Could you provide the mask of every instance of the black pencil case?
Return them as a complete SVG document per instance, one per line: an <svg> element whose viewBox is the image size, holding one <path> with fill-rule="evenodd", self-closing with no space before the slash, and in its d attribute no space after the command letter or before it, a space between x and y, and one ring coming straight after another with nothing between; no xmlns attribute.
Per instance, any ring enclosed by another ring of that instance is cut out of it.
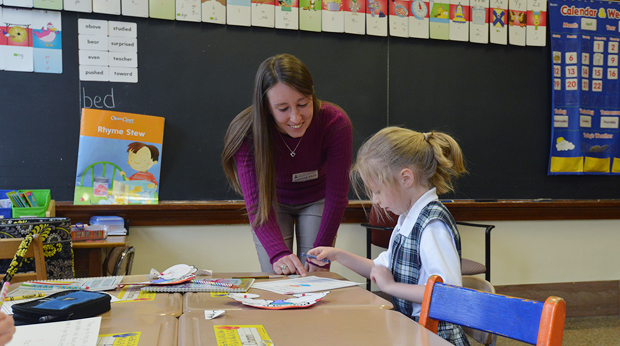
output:
<svg viewBox="0 0 620 346"><path fill-rule="evenodd" d="M13 305L12 308L16 323L25 324L71 320L96 316L110 310L111 308L111 296L105 293L80 290L68 290L55 293L51 295L41 299Z"/></svg>

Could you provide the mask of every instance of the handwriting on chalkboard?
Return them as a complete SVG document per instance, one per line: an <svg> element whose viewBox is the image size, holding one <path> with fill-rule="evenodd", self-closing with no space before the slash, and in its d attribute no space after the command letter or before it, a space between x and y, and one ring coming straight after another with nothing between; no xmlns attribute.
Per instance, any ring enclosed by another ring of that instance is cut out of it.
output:
<svg viewBox="0 0 620 346"><path fill-rule="evenodd" d="M85 88L82 88L83 99L82 108L114 109L115 107L114 92L112 87L110 93L102 97L98 95L92 96L88 96L86 92Z"/></svg>

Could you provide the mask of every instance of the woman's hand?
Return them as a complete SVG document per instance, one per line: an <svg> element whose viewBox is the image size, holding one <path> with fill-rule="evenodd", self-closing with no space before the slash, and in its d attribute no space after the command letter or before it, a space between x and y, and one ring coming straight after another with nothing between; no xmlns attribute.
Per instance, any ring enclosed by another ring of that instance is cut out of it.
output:
<svg viewBox="0 0 620 346"><path fill-rule="evenodd" d="M279 259L272 264L273 271L277 274L285 275L298 274L302 276L306 276L306 270L297 256L293 254L290 254Z"/></svg>
<svg viewBox="0 0 620 346"><path fill-rule="evenodd" d="M378 285L380 290L389 294L388 290L389 285L395 283L393 275L391 271L387 267L379 265L376 265L372 267L370 274L370 279Z"/></svg>
<svg viewBox="0 0 620 346"><path fill-rule="evenodd" d="M0 312L0 346L3 346L10 341L11 341L16 330L14 325L14 321L12 317Z"/></svg>

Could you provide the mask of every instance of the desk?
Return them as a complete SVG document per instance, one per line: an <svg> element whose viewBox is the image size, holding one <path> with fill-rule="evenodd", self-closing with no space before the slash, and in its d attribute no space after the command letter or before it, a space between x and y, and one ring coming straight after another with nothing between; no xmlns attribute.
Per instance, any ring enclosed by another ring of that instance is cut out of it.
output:
<svg viewBox="0 0 620 346"><path fill-rule="evenodd" d="M102 250L107 248L120 247L126 246L126 236L109 236L103 240L73 242L75 277L98 277L103 275L103 271Z"/></svg>
<svg viewBox="0 0 620 346"><path fill-rule="evenodd" d="M203 311L194 311L183 314L179 319L179 346L194 346L217 345L214 326L219 325L259 325L264 327L275 346L356 345L402 345L425 346L450 346L450 343L398 312L392 310L372 309L310 309L264 310L228 310L224 315L211 320L205 320Z"/></svg>
<svg viewBox="0 0 620 346"><path fill-rule="evenodd" d="M392 303L358 286L334 289L318 303L306 309L337 309L342 308L365 309L384 309L389 310L393 309ZM226 297L211 297L210 292L190 292L183 295L183 312L199 310L256 310L257 308L245 305ZM275 293L259 289L250 288L249 293L259 294L262 299L266 299L273 300L291 298L292 296ZM345 279L337 273L329 272L316 272L307 274L312 275L336 279ZM225 278L230 278L236 276L250 276L253 274L239 273L215 273L212 277ZM254 273L256 276L270 274L264 273ZM257 282L267 280L265 279L256 279ZM280 280L278 279L266 279L268 280Z"/></svg>
<svg viewBox="0 0 620 346"><path fill-rule="evenodd" d="M132 317L122 317L114 318L106 317L102 318L99 335L136 333L139 333L139 341L137 345L142 346L176 346L178 337L178 320L171 316L134 316Z"/></svg>

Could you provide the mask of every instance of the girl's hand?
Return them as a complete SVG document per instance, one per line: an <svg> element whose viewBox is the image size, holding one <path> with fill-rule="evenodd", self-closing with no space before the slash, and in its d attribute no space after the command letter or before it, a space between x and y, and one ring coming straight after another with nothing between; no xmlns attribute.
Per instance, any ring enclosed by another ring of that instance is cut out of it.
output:
<svg viewBox="0 0 620 346"><path fill-rule="evenodd" d="M372 267L370 274L370 279L377 284L382 291L387 293L389 285L395 283L394 278L392 272L388 268L383 266L376 265Z"/></svg>
<svg viewBox="0 0 620 346"><path fill-rule="evenodd" d="M10 341L11 341L16 330L14 325L14 321L12 317L0 312L0 346L3 346Z"/></svg>
<svg viewBox="0 0 620 346"><path fill-rule="evenodd" d="M329 263L320 260L327 259L331 261L336 261L336 257L339 249L331 247L318 247L312 249L307 252L307 254L316 256L317 259L307 257L307 260L320 267L324 266Z"/></svg>
<svg viewBox="0 0 620 346"><path fill-rule="evenodd" d="M272 267L275 273L278 274L285 275L298 274L302 276L306 276L306 270L297 256L293 254L290 254L279 259L273 263Z"/></svg>

